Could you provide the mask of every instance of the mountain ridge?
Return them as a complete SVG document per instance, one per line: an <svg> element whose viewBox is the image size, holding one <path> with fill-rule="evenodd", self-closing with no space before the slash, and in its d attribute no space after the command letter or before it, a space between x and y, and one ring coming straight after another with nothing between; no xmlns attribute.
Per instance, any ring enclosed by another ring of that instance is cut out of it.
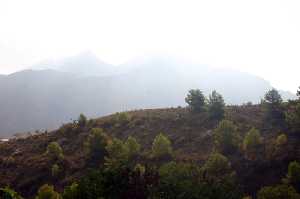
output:
<svg viewBox="0 0 300 199"><path fill-rule="evenodd" d="M11 136L15 133L22 132L32 131L40 129L53 129L77 117L80 113L84 113L89 117L101 116L122 111L146 108L155 108L185 106L184 98L189 89L198 88L204 91L207 96L211 91L215 89L223 95L227 104L241 104L250 101L254 103L259 103L265 92L273 87L268 82L261 78L246 73L214 68L207 65L199 65L187 62L175 60L167 57L165 58L150 58L135 62L128 62L124 67L128 71L117 72L112 75L106 75L102 76L95 73L91 75L82 74L78 71L73 73L60 71L55 69L25 70L1 77L0 94L0 103L2 107L0 114L0 136L4 137ZM284 98L284 100L295 96L287 94ZM86 59L91 56L89 54ZM116 68L121 68L121 65Z"/></svg>

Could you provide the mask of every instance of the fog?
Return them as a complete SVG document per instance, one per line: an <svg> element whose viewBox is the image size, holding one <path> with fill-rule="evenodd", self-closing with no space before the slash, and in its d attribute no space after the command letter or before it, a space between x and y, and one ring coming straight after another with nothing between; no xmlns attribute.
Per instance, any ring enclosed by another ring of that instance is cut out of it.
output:
<svg viewBox="0 0 300 199"><path fill-rule="evenodd" d="M47 0L43 1L35 0L20 1L16 0L1 0L0 5L0 73L9 73L29 67L41 61L74 55L87 50L91 50L102 60L111 64L121 64L145 54L158 53L166 53L196 61L200 64L207 64L218 67L228 67L255 74L269 81L278 88L295 92L299 83L298 78L300 61L299 57L300 51L300 1L271 0L265 1L243 1L239 0L221 1L181 1L171 0L157 1L132 0L124 1L112 0L108 1L58 0Z"/></svg>

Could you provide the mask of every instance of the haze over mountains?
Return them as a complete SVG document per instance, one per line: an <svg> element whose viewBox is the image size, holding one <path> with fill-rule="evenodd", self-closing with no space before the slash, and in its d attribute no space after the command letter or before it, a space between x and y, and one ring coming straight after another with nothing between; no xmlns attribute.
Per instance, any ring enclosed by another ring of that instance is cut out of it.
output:
<svg viewBox="0 0 300 199"><path fill-rule="evenodd" d="M18 132L33 131L37 129L52 129L58 127L64 122L68 122L72 119L76 119L81 112L90 117L96 117L120 111L145 108L153 108L185 106L184 98L190 88L198 88L203 90L206 95L214 89L221 93L228 104L239 104L251 101L255 103L260 101L266 91L273 87L270 83L259 77L249 74L233 70L216 68L206 65L201 65L180 60L166 56L145 57L119 66L114 66L103 62L91 53L84 53L77 56L67 58L56 61L49 61L35 65L31 70L26 70L8 75L0 75L0 102L1 106L0 119L0 137L6 137ZM284 99L294 98L294 95L288 92L280 91Z"/></svg>

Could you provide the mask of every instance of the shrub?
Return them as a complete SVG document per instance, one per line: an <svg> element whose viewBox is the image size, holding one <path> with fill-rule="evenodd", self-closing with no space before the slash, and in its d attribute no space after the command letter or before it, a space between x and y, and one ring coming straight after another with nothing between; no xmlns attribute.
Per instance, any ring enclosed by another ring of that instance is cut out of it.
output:
<svg viewBox="0 0 300 199"><path fill-rule="evenodd" d="M135 168L134 166L134 171L137 172L138 172L142 175L144 175L144 174L146 170L145 166L144 166L140 164L136 164Z"/></svg>
<svg viewBox="0 0 300 199"><path fill-rule="evenodd" d="M262 102L263 108L264 109L265 119L266 123L268 123L275 126L279 126L282 127L284 123L285 120L284 113L282 105L282 100L281 96L277 90L275 89L271 89L273 90L270 90L266 93Z"/></svg>
<svg viewBox="0 0 300 199"><path fill-rule="evenodd" d="M277 136L276 141L276 146L280 147L281 146L285 145L287 142L287 136L285 134L281 134Z"/></svg>
<svg viewBox="0 0 300 199"><path fill-rule="evenodd" d="M203 198L198 196L201 194L201 185L199 181L201 173L200 174L200 169L197 165L181 163L170 162L163 165L159 168L159 174L160 178L159 183L159 190L156 192L160 193L158 198L180 198L184 199L189 198Z"/></svg>
<svg viewBox="0 0 300 199"><path fill-rule="evenodd" d="M23 199L18 193L8 187L4 188L0 188L0 198L3 199Z"/></svg>
<svg viewBox="0 0 300 199"><path fill-rule="evenodd" d="M57 177L60 173L61 171L60 167L56 164L54 164L53 166L52 164L51 173L53 177Z"/></svg>
<svg viewBox="0 0 300 199"><path fill-rule="evenodd" d="M41 186L38 191L37 196L36 195L35 199L61 199L61 198L60 194L55 191L53 186L51 186L47 184L46 184L42 186Z"/></svg>
<svg viewBox="0 0 300 199"><path fill-rule="evenodd" d="M293 106L285 113L285 117L286 121L291 129L295 132L297 132L300 128L300 101L297 101L295 105L291 105Z"/></svg>
<svg viewBox="0 0 300 199"><path fill-rule="evenodd" d="M116 138L114 138L111 143L106 146L106 148L108 155L109 156L105 157L105 164L108 169L112 169L114 170L127 165L128 161L128 149L126 145L120 140Z"/></svg>
<svg viewBox="0 0 300 199"><path fill-rule="evenodd" d="M235 172L232 170L230 161L224 156L222 154L218 153L214 153L210 155L208 159L203 166L203 168L202 168L206 175L205 177L216 181L221 180L233 180L234 176L235 176Z"/></svg>
<svg viewBox="0 0 300 199"><path fill-rule="evenodd" d="M260 133L257 129L253 128L246 134L246 135L243 141L243 148L245 152L247 157L250 159L256 159L259 148L261 144L261 140Z"/></svg>
<svg viewBox="0 0 300 199"><path fill-rule="evenodd" d="M79 118L78 119L78 124L81 128L82 127L86 126L87 122L87 118L84 114L80 114Z"/></svg>
<svg viewBox="0 0 300 199"><path fill-rule="evenodd" d="M213 119L220 120L224 118L224 117L225 109L224 111L225 105L224 100L221 94L217 93L216 91L212 91L212 92L209 96L208 107L210 118Z"/></svg>
<svg viewBox="0 0 300 199"><path fill-rule="evenodd" d="M214 131L214 139L216 148L223 153L228 154L226 153L231 153L237 149L239 142L239 137L236 126L233 123L233 122L226 120L222 120Z"/></svg>
<svg viewBox="0 0 300 199"><path fill-rule="evenodd" d="M48 144L46 153L51 159L58 160L62 160L64 158L63 151L59 144L56 142L52 142Z"/></svg>
<svg viewBox="0 0 300 199"><path fill-rule="evenodd" d="M140 152L141 147L140 145L134 137L129 136L126 141L125 144L128 149L128 154L129 158L131 158L137 156Z"/></svg>
<svg viewBox="0 0 300 199"><path fill-rule="evenodd" d="M155 138L152 145L152 153L153 157L157 158L161 158L168 157L172 156L172 149L171 142L166 136L161 133L155 137Z"/></svg>
<svg viewBox="0 0 300 199"><path fill-rule="evenodd" d="M130 120L130 117L128 113L126 112L123 112L119 113L115 113L113 117L113 120L115 124L114 123L115 127L117 127L122 125L126 125Z"/></svg>
<svg viewBox="0 0 300 199"><path fill-rule="evenodd" d="M190 90L186 98L185 97L185 102L188 104L192 111L197 112L203 112L201 111L205 110L206 101L205 97L202 92L198 89L193 89L191 90Z"/></svg>
<svg viewBox="0 0 300 199"><path fill-rule="evenodd" d="M80 199L79 189L78 188L78 184L76 183L72 183L71 185L66 187L63 192L62 197L64 199Z"/></svg>
<svg viewBox="0 0 300 199"><path fill-rule="evenodd" d="M294 186L299 192L300 190L300 164L296 161L292 161L294 162L290 162L288 167L288 171L287 178L290 184Z"/></svg>
<svg viewBox="0 0 300 199"><path fill-rule="evenodd" d="M103 161L105 156L107 155L106 147L109 141L109 140L108 136L104 133L102 129L98 128L93 128L90 132L86 142L85 141L85 145L86 151L90 160L92 164L98 164L98 163Z"/></svg>
<svg viewBox="0 0 300 199"><path fill-rule="evenodd" d="M299 199L300 197L300 196L293 187L286 185L279 185L275 186L267 186L260 189L258 193L258 199Z"/></svg>

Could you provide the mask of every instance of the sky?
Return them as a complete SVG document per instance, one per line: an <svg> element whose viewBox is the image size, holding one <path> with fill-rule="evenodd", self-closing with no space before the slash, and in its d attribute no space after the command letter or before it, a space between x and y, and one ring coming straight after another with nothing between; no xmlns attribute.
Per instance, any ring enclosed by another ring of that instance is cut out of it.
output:
<svg viewBox="0 0 300 199"><path fill-rule="evenodd" d="M294 0L206 0L90 0L0 0L0 73L7 74L26 68L41 61L74 55L87 50L95 53L101 60L113 64L119 64L149 53L167 53L182 57L204 64L208 64L218 67L228 67L257 75L271 82L274 87L295 92L300 83L300 0Z"/></svg>

